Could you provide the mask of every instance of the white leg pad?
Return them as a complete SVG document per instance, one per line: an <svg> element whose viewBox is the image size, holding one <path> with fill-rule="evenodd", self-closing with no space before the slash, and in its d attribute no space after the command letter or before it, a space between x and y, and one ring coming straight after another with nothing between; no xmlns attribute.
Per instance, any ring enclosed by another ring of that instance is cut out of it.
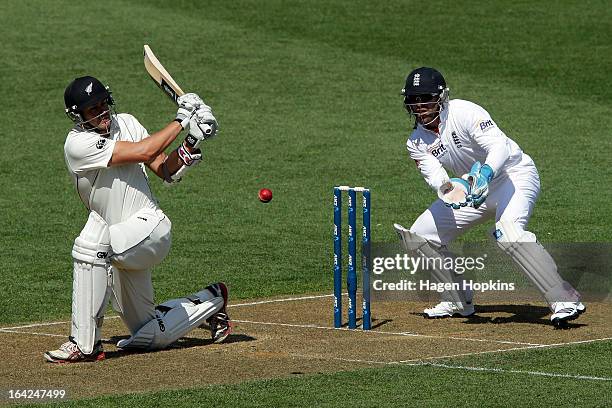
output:
<svg viewBox="0 0 612 408"><path fill-rule="evenodd" d="M74 260L73 279L72 314L72 324L71 335L83 353L88 354L92 352L96 343L101 340L101 328L106 307L111 293L112 279L112 272L109 259L111 255L109 230L107 224L101 216L92 211L84 228L75 240L72 252Z"/></svg>
<svg viewBox="0 0 612 408"><path fill-rule="evenodd" d="M417 234L410 231L398 224L393 225L401 241L402 245L407 252L413 254L417 254L428 259L439 259L443 262L433 262L434 265L444 265L444 248L431 242ZM454 283L461 288L464 286L462 276L449 269L441 268L432 268L431 272L433 280L437 283ZM472 293L467 294L468 298L467 300L465 290L447 290L442 293L442 300L456 303L458 307L463 307L467 303L471 303Z"/></svg>
<svg viewBox="0 0 612 408"><path fill-rule="evenodd" d="M216 297L209 291L205 289L191 296L183 298L170 300L156 307L156 319L149 321L135 334L129 338L118 342L116 346L124 349L133 348L149 350L162 349L173 343L201 324L207 319L223 307L224 301L222 296Z"/></svg>
<svg viewBox="0 0 612 408"><path fill-rule="evenodd" d="M576 302L580 301L580 295L568 282L564 281L558 273L557 266L554 260L546 250L537 240L535 234L524 230L516 223L502 219L496 223L496 229L494 233L498 245L505 253L509 255L512 259L539 290L550 305L556 302Z"/></svg>

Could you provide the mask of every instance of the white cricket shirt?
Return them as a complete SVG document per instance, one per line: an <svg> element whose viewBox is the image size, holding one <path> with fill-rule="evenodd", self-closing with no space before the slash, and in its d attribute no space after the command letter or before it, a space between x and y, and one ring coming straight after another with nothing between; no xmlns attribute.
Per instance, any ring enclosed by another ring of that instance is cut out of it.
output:
<svg viewBox="0 0 612 408"><path fill-rule="evenodd" d="M113 116L110 134L106 137L76 126L69 132L64 147L64 151L66 164L81 199L88 209L95 211L103 217L109 225L124 221L140 209L145 208L158 208L149 185L144 164L127 164L107 167L112 156L116 141L124 141L137 142L149 136L144 127L131 115L123 113Z"/></svg>
<svg viewBox="0 0 612 408"><path fill-rule="evenodd" d="M499 129L487 111L475 103L458 99L453 99L448 102L440 115L439 133L425 129L422 125L418 125L407 141L407 148L410 156L416 163L418 168L430 187L436 190L449 179L447 170L452 171L457 178L468 172L476 161L490 165L494 172L494 178L490 186L494 188L496 180L500 180L514 172L520 172L529 168L532 172L535 166L531 158L521 150L519 146Z"/></svg>

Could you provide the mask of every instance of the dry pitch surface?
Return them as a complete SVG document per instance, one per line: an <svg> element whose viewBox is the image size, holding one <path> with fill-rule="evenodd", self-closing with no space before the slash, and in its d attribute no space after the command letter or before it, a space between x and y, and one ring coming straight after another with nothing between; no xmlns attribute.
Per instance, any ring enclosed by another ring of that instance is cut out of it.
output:
<svg viewBox="0 0 612 408"><path fill-rule="evenodd" d="M431 320L424 319L419 313L427 304L418 302L383 302L372 305L373 331L333 329L332 310L333 299L329 294L298 297L247 301L230 304L230 314L235 323L235 330L224 345L211 344L208 330L197 329L168 350L148 353L128 353L118 350L114 345L118 339L126 336L127 332L119 318L110 316L104 326L106 360L101 362L60 365L45 363L42 352L56 347L65 340L69 329L69 322L39 323L0 328L0 389L48 388L65 389L71 398L196 387L211 384L223 384L312 373L329 372L390 364L419 364L462 356L504 352L514 350L557 347L612 338L612 330L606 320L605 310L610 305L603 303L590 303L586 314L571 324L569 330L554 330L548 319L548 310L540 305L512 305L494 304L477 306L475 317Z"/></svg>

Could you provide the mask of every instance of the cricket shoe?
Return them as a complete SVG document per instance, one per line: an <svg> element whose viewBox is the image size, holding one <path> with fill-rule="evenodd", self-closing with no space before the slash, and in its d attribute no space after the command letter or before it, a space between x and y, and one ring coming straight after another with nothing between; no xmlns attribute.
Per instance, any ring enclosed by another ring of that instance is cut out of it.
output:
<svg viewBox="0 0 612 408"><path fill-rule="evenodd" d="M579 317L579 315L585 311L586 307L580 302L556 302L551 305L553 312L551 316L551 320L555 328L566 328L569 321L574 320Z"/></svg>
<svg viewBox="0 0 612 408"><path fill-rule="evenodd" d="M224 283L220 282L209 286L207 289L211 291L215 296L215 297L222 296L224 301L222 308L210 317L207 321L211 333L211 337L214 343L221 343L230 335L233 330L233 325L227 313L227 308L229 293L227 287Z"/></svg>
<svg viewBox="0 0 612 408"><path fill-rule="evenodd" d="M71 339L69 341L61 345L59 349L44 353L44 357L48 362L60 364L73 363L89 361L100 361L105 359L105 354L103 350L102 345L100 342L95 346L93 352L90 354L84 354Z"/></svg>
<svg viewBox="0 0 612 408"><path fill-rule="evenodd" d="M435 318L458 317L467 317L472 315L476 312L472 303L466 303L465 307L460 307L460 304L452 302L441 302L432 308L426 309L424 311L424 316L427 318Z"/></svg>

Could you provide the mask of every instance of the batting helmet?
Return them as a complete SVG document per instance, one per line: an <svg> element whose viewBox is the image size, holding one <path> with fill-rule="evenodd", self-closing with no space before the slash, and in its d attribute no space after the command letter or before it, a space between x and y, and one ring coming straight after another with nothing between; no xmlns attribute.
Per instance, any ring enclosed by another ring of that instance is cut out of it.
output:
<svg viewBox="0 0 612 408"><path fill-rule="evenodd" d="M65 111L69 118L76 123L83 122L83 118L82 113L85 108L95 105L101 101L106 100L109 105L113 105L114 101L109 87L104 85L97 79L91 76L84 76L75 79L68 85L64 93Z"/></svg>

